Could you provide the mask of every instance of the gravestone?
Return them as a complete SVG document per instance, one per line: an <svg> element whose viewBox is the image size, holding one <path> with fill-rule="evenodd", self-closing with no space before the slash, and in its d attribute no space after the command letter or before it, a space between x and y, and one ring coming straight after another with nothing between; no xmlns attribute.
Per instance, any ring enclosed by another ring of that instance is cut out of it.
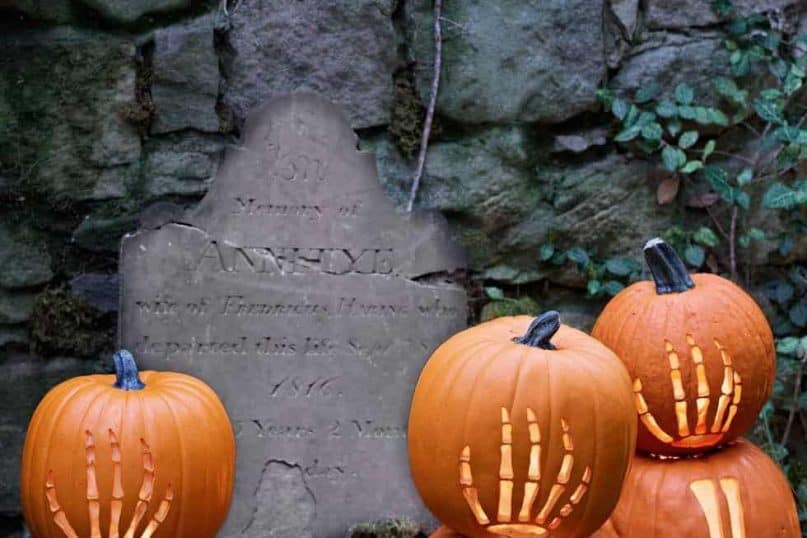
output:
<svg viewBox="0 0 807 538"><path fill-rule="evenodd" d="M429 519L409 479L406 448L406 424L410 400L420 369L435 347L466 324L466 294L448 275L465 263L463 251L450 240L443 217L432 213L401 214L385 195L378 179L373 154L357 151L357 139L343 112L315 95L297 95L275 99L255 112L245 124L243 145L230 148L212 188L197 208L155 228L125 236L121 254L122 291L120 321L121 345L138 356L143 368L178 370L207 381L223 399L235 428L238 454L235 493L228 521L220 536L277 537L342 537L352 523L395 516Z"/></svg>

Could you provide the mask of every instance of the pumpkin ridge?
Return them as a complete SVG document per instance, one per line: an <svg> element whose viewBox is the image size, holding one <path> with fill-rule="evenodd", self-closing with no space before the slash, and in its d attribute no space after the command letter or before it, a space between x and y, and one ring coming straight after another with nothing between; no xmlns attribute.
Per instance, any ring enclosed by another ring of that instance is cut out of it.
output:
<svg viewBox="0 0 807 538"><path fill-rule="evenodd" d="M172 483L174 490L181 492L184 485L186 454L182 439L181 430L173 407L168 400L168 395L159 392L158 396L167 409L173 425L173 430L176 437L182 463L179 470L179 484ZM183 501L184 497L178 495L172 507L176 510L175 515L175 522L174 526L179 525L175 530L173 535L178 536L182 536L182 530L181 526L184 521L181 517L185 503ZM207 473L207 464L205 467Z"/></svg>

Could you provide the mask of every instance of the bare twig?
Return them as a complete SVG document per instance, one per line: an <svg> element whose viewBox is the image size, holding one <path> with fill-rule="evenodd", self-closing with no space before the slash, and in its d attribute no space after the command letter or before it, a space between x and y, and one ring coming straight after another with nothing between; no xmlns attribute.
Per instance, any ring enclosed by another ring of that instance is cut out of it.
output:
<svg viewBox="0 0 807 538"><path fill-rule="evenodd" d="M738 160L746 163L752 165L756 164L750 159L739 155L724 151L718 150L714 150L712 154L724 156Z"/></svg>
<svg viewBox="0 0 807 538"><path fill-rule="evenodd" d="M705 208L710 217L718 231L726 240L730 239L729 235L726 232L720 222L716 217L708 205Z"/></svg>
<svg viewBox="0 0 807 538"><path fill-rule="evenodd" d="M424 171L429 138L435 111L440 78L442 47L441 16L442 0L434 0L434 35L435 49L432 84L430 97L423 128L417 166L411 188L407 211L412 212L420 182Z"/></svg>
<svg viewBox="0 0 807 538"><path fill-rule="evenodd" d="M736 255L736 228L738 212L737 206L733 206L732 212L729 236L730 258L730 267L732 280L736 281L737 274Z"/></svg>
<svg viewBox="0 0 807 538"><path fill-rule="evenodd" d="M786 446L789 439L790 434L797 412L799 409L803 369L803 362L800 362L796 372L794 384L794 391L790 409L785 429L782 438L781 445Z"/></svg>

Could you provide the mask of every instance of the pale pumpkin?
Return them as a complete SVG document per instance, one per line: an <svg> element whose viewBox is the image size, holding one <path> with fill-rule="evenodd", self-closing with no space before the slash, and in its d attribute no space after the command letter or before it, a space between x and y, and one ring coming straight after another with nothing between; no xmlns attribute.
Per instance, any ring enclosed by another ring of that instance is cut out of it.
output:
<svg viewBox="0 0 807 538"><path fill-rule="evenodd" d="M91 375L70 379L53 388L39 404L30 422L24 446L21 474L21 495L24 517L34 538L80 537L213 538L224 521L229 508L234 478L235 448L233 431L223 405L210 387L193 376L170 372L138 371L133 357L125 350L115 354L116 375Z"/></svg>
<svg viewBox="0 0 807 538"><path fill-rule="evenodd" d="M525 316L499 318L458 333L438 348L425 365L414 393L408 428L409 456L414 483L428 508L447 526L466 537L509 536L552 536L556 538L587 536L605 521L615 504L635 446L636 423L630 381L619 359L607 348L582 332L560 324L557 312L549 312L533 320Z"/></svg>
<svg viewBox="0 0 807 538"><path fill-rule="evenodd" d="M623 361L632 379L636 408L640 421L637 445L640 451L661 455L678 455L701 452L731 442L753 425L762 407L770 396L775 376L775 351L772 333L764 314L751 297L731 281L713 274L690 275L672 248L660 239L654 239L645 246L645 258L655 280L634 283L616 295L606 306L592 330L592 335L612 349Z"/></svg>

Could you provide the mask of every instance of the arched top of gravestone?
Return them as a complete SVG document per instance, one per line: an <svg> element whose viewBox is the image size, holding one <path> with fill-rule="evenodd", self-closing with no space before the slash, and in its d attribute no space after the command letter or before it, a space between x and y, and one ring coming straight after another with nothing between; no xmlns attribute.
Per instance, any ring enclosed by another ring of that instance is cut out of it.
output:
<svg viewBox="0 0 807 538"><path fill-rule="evenodd" d="M272 244L305 248L330 248L351 245L358 247L394 249L397 259L396 275L408 277L452 270L466 266L465 251L450 239L446 222L439 213L420 211L409 214L399 211L385 193L379 180L373 153L357 150L358 138L350 126L347 116L340 108L321 97L311 94L294 94L273 99L253 112L245 124L242 145L228 147L224 161L209 191L197 207L184 216L183 221L219 241L237 246L260 247Z"/></svg>

